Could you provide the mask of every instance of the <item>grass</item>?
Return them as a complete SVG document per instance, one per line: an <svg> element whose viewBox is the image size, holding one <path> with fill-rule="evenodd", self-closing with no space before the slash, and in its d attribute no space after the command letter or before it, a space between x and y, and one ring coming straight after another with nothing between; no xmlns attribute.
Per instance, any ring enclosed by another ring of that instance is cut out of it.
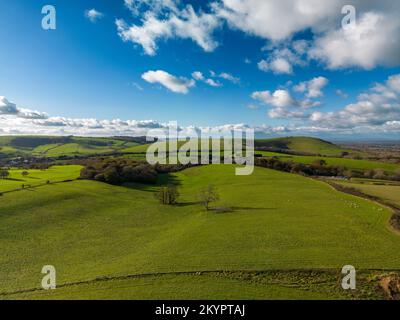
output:
<svg viewBox="0 0 400 320"><path fill-rule="evenodd" d="M255 154L261 154L268 157L277 157L281 160L286 161L291 161L306 164L312 164L314 161L322 159L322 160L326 161L327 165L336 166L342 166L348 169L363 170L382 169L387 172L394 173L395 171L400 169L400 165L396 164L386 163L377 161L365 160L360 160L344 158L327 157L305 156L286 155L281 153L261 151L256 151Z"/></svg>
<svg viewBox="0 0 400 320"><path fill-rule="evenodd" d="M309 137L286 137L284 138L264 139L256 140L255 143L256 148L259 147L265 147L279 149L284 149L289 151L300 152L315 154L319 154L329 156L340 156L343 152L348 151L334 144L327 141L315 138Z"/></svg>
<svg viewBox="0 0 400 320"><path fill-rule="evenodd" d="M386 203L393 204L400 208L400 185L390 185L392 184L384 185L383 184L377 185L369 183L361 183L341 182L341 184L348 187L352 187L368 195L374 196L380 198Z"/></svg>
<svg viewBox="0 0 400 320"><path fill-rule="evenodd" d="M375 283L370 279L383 273L371 272L358 272L357 277L357 290L351 291L343 291L339 285L342 275L337 272L321 271L271 271L269 272L212 272L152 275L125 277L110 279L104 278L85 283L74 284L48 291L43 290L7 295L5 299L94 299L128 299L141 300L160 299L164 300L193 299L207 300L211 298L216 299L241 300L262 299L266 300L297 299L307 300L316 299L384 299L383 294L376 289Z"/></svg>
<svg viewBox="0 0 400 320"><path fill-rule="evenodd" d="M4 136L0 138L0 155L10 156L29 155L44 157L53 157L83 155L103 154L119 152L124 149L128 149L136 146L140 146L139 143L132 141L126 141L114 138L75 137L62 137L40 136Z"/></svg>
<svg viewBox="0 0 400 320"><path fill-rule="evenodd" d="M75 165L71 165L67 166L53 166L48 169L43 170L33 169L29 170L17 169L10 169L10 176L6 179L0 179L0 192L12 191L13 190L21 189L23 184L26 186L29 185L33 187L35 186L42 185L50 181L51 183L63 181L68 180L74 180L78 178L80 174L82 167ZM23 176L22 172L26 171L30 174L27 176Z"/></svg>
<svg viewBox="0 0 400 320"><path fill-rule="evenodd" d="M390 231L387 226L391 211L374 203L336 191L326 184L299 176L257 167L252 176L234 176L234 165L212 165L188 169L170 176L179 186L182 195L178 206L162 206L152 197L156 186L135 185L130 187L118 187L91 181L77 181L61 184L48 185L31 190L5 194L0 200L0 289L2 293L39 287L42 276L40 272L42 266L50 264L56 266L59 285L105 277L123 277L127 275L153 274L177 272L261 270L330 269L340 270L343 265L352 264L358 269L397 269L400 264L398 252L400 237ZM236 280L186 277L183 281L181 298L196 297L219 298L218 292L234 291L245 285ZM155 280L154 286L144 284L146 279L128 280L120 286L136 286L136 294L129 290L115 291L115 297L162 297L161 292L178 292L181 287L179 278L166 279L163 284ZM220 190L221 199L217 206L229 206L234 211L223 215L205 211L197 202L197 191L211 182ZM266 286L262 295L251 292L262 292L262 287L251 284L246 286L251 297L284 296L300 298L306 297L301 292L270 285ZM109 284L103 283L97 291L89 284L87 290L79 289L74 297L103 298ZM69 298L73 293L67 288L55 291L59 298ZM309 297L319 298L318 293ZM240 297L233 294L229 297Z"/></svg>

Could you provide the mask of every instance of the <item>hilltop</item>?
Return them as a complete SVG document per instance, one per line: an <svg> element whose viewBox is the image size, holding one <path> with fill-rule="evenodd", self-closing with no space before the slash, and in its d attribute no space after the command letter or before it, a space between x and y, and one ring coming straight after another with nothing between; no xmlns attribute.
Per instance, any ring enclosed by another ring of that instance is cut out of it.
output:
<svg viewBox="0 0 400 320"><path fill-rule="evenodd" d="M337 156L341 156L345 152L349 151L344 149L339 146L327 141L318 138L308 137L283 137L285 138L261 139L255 141L255 148L258 150L265 150L286 153L295 153L307 155L314 155Z"/></svg>

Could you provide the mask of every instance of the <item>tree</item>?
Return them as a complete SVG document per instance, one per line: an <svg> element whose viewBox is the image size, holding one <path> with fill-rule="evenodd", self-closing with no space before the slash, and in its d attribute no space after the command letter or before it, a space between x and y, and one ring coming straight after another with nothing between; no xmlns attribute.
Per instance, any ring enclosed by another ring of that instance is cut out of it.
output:
<svg viewBox="0 0 400 320"><path fill-rule="evenodd" d="M29 172L28 171L24 171L20 174L24 177L25 177L29 175Z"/></svg>
<svg viewBox="0 0 400 320"><path fill-rule="evenodd" d="M208 186L202 189L199 194L199 199L206 209L207 210L211 209L210 208L210 203L215 202L219 200L219 195L216 189L213 185L208 185Z"/></svg>
<svg viewBox="0 0 400 320"><path fill-rule="evenodd" d="M155 195L155 196L159 201L161 204L168 205L172 205L177 203L177 200L180 194L179 193L177 189L174 185L168 185L170 186L160 188L156 194Z"/></svg>
<svg viewBox="0 0 400 320"><path fill-rule="evenodd" d="M4 179L8 177L10 174L8 170L6 169L0 169L0 179Z"/></svg>

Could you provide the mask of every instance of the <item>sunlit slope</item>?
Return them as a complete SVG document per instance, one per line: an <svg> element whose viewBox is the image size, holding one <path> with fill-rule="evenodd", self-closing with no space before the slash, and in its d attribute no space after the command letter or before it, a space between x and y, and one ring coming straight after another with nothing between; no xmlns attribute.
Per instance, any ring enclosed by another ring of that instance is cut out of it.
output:
<svg viewBox="0 0 400 320"><path fill-rule="evenodd" d="M329 156L340 156L345 150L338 146L334 144L324 140L316 138L308 137L286 137L284 138L264 139L256 140L255 143L256 148L260 148L277 149L295 152L298 152L310 154L319 154Z"/></svg>
<svg viewBox="0 0 400 320"><path fill-rule="evenodd" d="M14 190L21 189L23 185L26 189L26 187L33 187L41 185L48 183L53 183L60 182L68 180L74 180L79 177L82 166L76 165L69 165L65 166L53 166L49 168L44 170L34 169L13 169L9 170L10 176L6 179L0 179L0 192L6 192ZM24 171L28 173L28 175L23 175Z"/></svg>
<svg viewBox="0 0 400 320"><path fill-rule="evenodd" d="M393 173L400 169L400 165L399 164L380 162L379 161L343 158L329 157L308 156L304 156L290 155L281 153L264 151L257 151L256 153L262 155L266 157L275 157L283 161L289 162L290 161L306 164L312 164L319 160L324 160L328 166L340 166L344 167L348 169L361 170L366 170L381 169L389 173Z"/></svg>
<svg viewBox="0 0 400 320"><path fill-rule="evenodd" d="M49 157L72 156L83 156L97 154L105 154L119 152L124 149L140 145L134 138L113 138L91 137L54 136L5 136L0 138L0 156L23 156L32 155L38 157Z"/></svg>
<svg viewBox="0 0 400 320"><path fill-rule="evenodd" d="M133 274L186 271L340 268L347 263L359 268L398 268L400 264L400 237L390 231L387 225L391 212L371 202L338 192L326 185L300 176L259 168L250 176L234 176L234 167L227 164L192 168L174 175L175 182L179 184L182 196L178 206L162 206L154 199L151 188L132 189L88 181L79 181L45 186L32 190L6 194L0 199L0 287L2 292L39 287L42 267L49 264L56 266L59 284L95 279L99 277ZM197 203L197 191L211 182L220 190L221 201L217 205L230 207L235 211L228 213L207 212Z"/></svg>

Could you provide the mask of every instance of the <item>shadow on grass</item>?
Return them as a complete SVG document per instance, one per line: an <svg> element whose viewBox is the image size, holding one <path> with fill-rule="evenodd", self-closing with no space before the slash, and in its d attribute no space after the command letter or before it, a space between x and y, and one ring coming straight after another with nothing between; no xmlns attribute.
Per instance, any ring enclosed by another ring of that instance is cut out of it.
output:
<svg viewBox="0 0 400 320"><path fill-rule="evenodd" d="M258 207L248 207L242 206L244 207L236 206L232 206L234 207L230 207L233 211L248 210L252 210L256 211L261 210L276 210L277 208Z"/></svg>
<svg viewBox="0 0 400 320"><path fill-rule="evenodd" d="M134 189L147 192L156 192L159 188L160 187L169 185L173 185L177 186L181 185L181 181L179 180L174 176L169 173L165 173L167 174L159 174L157 181L155 184L151 184L135 183L134 182L130 183L126 183L121 186L131 189Z"/></svg>

